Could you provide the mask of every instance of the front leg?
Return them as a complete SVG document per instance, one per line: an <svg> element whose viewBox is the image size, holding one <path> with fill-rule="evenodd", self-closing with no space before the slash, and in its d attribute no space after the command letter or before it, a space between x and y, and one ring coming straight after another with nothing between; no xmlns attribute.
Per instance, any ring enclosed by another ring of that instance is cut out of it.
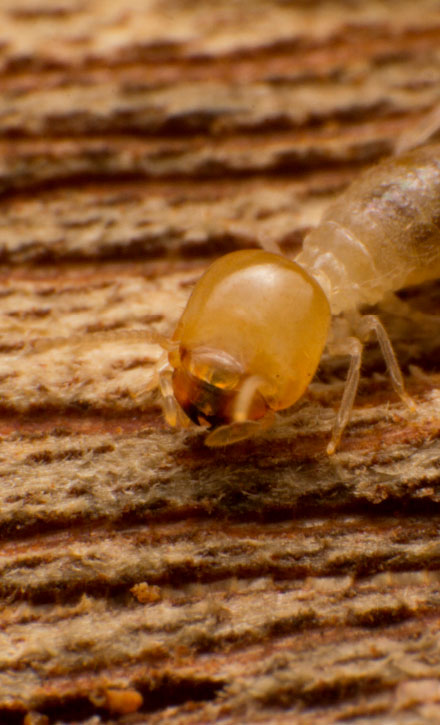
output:
<svg viewBox="0 0 440 725"><path fill-rule="evenodd" d="M154 377L150 383L151 388L158 387L161 394L163 411L166 421L171 427L178 428L185 428L192 427L192 422L187 416L175 398L172 382L172 371L169 365L166 352L159 360L155 372Z"/></svg>

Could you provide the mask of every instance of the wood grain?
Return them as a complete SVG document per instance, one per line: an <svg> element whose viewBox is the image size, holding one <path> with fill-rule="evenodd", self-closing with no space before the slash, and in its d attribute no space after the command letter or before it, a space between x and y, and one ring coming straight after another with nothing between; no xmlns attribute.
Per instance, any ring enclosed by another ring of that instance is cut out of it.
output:
<svg viewBox="0 0 440 725"><path fill-rule="evenodd" d="M4 0L0 13L0 724L34 725L120 723L314 723L433 723L440 719L440 515L439 496L440 417L438 320L422 318L420 312L440 315L440 287L436 283L402 293L415 312L407 318L382 310L418 412L410 416L394 396L375 345L368 348L354 414L337 453L329 459L325 449L345 378L345 361L325 358L306 397L262 437L219 451L205 448L202 433L169 430L163 421L159 398L145 388L160 351L132 331L171 333L196 279L217 255L272 239L292 256L331 199L366 166L392 152L400 135L417 125L438 102L440 11L434 0L370 2L205 2L112 0Z"/></svg>

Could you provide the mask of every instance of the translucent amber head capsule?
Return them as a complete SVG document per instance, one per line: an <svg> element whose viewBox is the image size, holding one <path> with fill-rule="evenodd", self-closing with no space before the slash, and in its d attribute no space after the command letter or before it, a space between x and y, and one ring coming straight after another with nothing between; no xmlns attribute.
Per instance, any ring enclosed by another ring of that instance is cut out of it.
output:
<svg viewBox="0 0 440 725"><path fill-rule="evenodd" d="M307 272L295 263L281 256L260 250L246 250L229 254L217 260L197 282L173 336L179 347L168 354L173 371L173 389L176 400L194 422L213 427L246 420L258 420L270 412L290 407L304 393L316 370L326 341L330 320L329 304L323 290Z"/></svg>

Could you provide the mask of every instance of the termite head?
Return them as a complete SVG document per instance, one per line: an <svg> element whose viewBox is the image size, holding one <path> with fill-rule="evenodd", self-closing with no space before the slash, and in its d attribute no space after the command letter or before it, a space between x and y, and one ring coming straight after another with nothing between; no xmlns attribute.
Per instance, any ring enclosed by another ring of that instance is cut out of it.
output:
<svg viewBox="0 0 440 725"><path fill-rule="evenodd" d="M171 352L169 358L173 368L172 383L175 399L185 413L195 424L215 428L221 425L227 425L236 419L237 400L245 384L247 377L240 363L226 352L205 347L200 347L190 350L181 345L178 350ZM269 407L262 394L256 388L247 404L247 412L246 416L248 420L257 420L265 416Z"/></svg>
<svg viewBox="0 0 440 725"><path fill-rule="evenodd" d="M213 427L206 439L207 445L225 445L251 435L270 423L275 412L292 406L303 393L315 372L326 340L330 316L329 305L324 293L313 278L295 263L280 256L258 250L246 250L229 254L213 263L196 284L175 330L169 347L167 381L162 387L167 421L172 425L188 425L188 418L198 425Z"/></svg>

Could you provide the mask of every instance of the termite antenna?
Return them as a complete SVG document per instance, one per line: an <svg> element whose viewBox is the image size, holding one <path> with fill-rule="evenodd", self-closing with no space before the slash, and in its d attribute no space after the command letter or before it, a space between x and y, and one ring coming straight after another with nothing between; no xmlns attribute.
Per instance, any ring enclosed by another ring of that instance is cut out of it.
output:
<svg viewBox="0 0 440 725"><path fill-rule="evenodd" d="M175 344L167 338L154 330L133 329L131 330L114 330L87 332L82 334L76 334L68 336L59 336L51 338L40 338L28 342L22 350L22 355L40 354L49 350L66 346L77 348L86 349L89 347L93 347L102 342L119 342L123 341L133 343L145 343L156 344L164 349L169 350L175 348Z"/></svg>

